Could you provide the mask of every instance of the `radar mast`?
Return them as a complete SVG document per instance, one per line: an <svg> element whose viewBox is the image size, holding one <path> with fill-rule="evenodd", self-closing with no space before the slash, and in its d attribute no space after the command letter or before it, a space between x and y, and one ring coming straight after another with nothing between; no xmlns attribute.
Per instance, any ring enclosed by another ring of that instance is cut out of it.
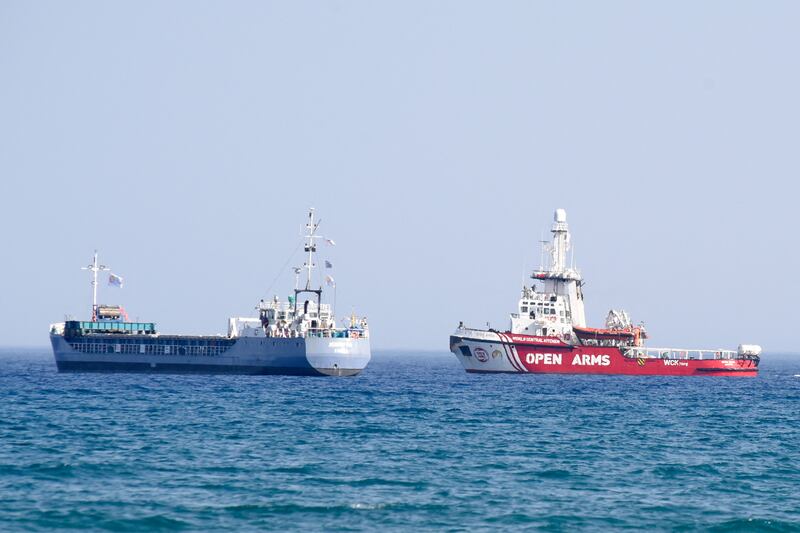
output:
<svg viewBox="0 0 800 533"><path fill-rule="evenodd" d="M317 308L321 308L321 299L322 287L315 289L311 289L312 275L312 271L316 266L314 262L314 254L316 251L316 244L315 240L321 237L315 234L318 228L321 223L321 219L315 222L314 218L315 210L312 206L309 211L308 220L305 227L307 231L305 237L304 251L309 254L303 268L306 270L307 276L306 284L304 289L295 288L295 296L294 309L296 315L299 293L312 293L317 295Z"/></svg>

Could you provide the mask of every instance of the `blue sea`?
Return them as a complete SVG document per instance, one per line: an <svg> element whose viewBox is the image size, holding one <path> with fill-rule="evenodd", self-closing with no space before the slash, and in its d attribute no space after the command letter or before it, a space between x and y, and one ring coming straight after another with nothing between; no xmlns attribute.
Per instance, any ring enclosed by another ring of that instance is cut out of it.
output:
<svg viewBox="0 0 800 533"><path fill-rule="evenodd" d="M194 531L329 530L518 530L586 531L634 529L694 531L800 531L800 357L764 355L759 378L468 375L449 353L379 352L363 374L354 378L332 378L57 374L49 350L0 350L0 530Z"/></svg>

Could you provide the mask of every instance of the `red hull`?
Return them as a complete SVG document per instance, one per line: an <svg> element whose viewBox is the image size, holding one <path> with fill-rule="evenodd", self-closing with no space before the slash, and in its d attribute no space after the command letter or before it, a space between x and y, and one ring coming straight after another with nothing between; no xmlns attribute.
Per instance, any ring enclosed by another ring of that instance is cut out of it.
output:
<svg viewBox="0 0 800 533"><path fill-rule="evenodd" d="M647 375L682 376L718 376L755 377L758 373L758 359L749 358L729 359L671 359L627 357L616 347L574 346L552 337L539 337L507 333L497 333L497 340L483 338L451 337L451 346L454 353L459 356L468 372L483 373L505 372L520 373ZM484 362L484 354L493 354L488 358ZM464 345L469 349L460 349Z"/></svg>

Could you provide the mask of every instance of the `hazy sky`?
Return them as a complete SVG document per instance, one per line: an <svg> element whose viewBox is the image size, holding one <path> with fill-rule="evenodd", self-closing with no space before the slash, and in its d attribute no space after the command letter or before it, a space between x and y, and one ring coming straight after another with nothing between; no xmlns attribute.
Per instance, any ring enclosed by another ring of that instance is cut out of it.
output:
<svg viewBox="0 0 800 533"><path fill-rule="evenodd" d="M796 350L799 252L797 202L800 161L800 5L796 2L321 2L37 2L0 0L0 220L4 258L0 267L0 344L46 346L48 325L70 315L89 317L91 293L85 266L94 250L126 280L124 289L101 287L101 301L123 303L133 318L156 321L162 332L225 333L228 315L249 315L261 297L289 294L293 281L289 270L266 292L297 243L308 206L318 208L324 233L338 242L328 253L338 285L337 315L344 316L353 308L370 318L374 348L445 349L456 324L505 326L518 298L524 272L539 263L538 239L549 229L555 207L567 209L577 261L586 278L587 320L601 326L608 308L624 308L648 326L652 346L734 346L740 342L761 343L768 352Z"/></svg>

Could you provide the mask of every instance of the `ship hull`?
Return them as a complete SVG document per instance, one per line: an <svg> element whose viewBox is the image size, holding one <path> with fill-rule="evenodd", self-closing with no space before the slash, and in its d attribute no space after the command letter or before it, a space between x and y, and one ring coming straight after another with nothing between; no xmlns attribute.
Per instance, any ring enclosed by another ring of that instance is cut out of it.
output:
<svg viewBox="0 0 800 533"><path fill-rule="evenodd" d="M555 337L538 337L491 331L464 335L454 335L450 337L450 349L460 361L468 373L530 373L688 376L756 377L758 373L758 358L720 359L709 359L626 357L619 348L608 346L577 346L568 344Z"/></svg>
<svg viewBox="0 0 800 533"><path fill-rule="evenodd" d="M131 336L121 339L110 336L66 339L63 335L52 334L51 340L58 372L190 374L284 375L319 376L352 376L361 372L367 365L371 357L369 338L330 338L326 337L284 338L245 337L233 339L177 336L171 337Z"/></svg>

